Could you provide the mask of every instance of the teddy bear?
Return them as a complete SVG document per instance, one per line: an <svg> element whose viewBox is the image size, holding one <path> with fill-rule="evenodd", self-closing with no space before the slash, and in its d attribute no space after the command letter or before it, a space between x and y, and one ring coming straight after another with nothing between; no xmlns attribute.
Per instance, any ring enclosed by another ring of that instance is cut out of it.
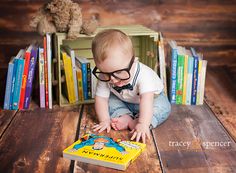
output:
<svg viewBox="0 0 236 173"><path fill-rule="evenodd" d="M81 9L78 3L73 2L70 0L52 0L52 1L46 4L44 4L32 18L31 23L30 21L30 26L36 30L37 30L40 35L45 35L45 33L66 32L67 34L67 38L70 39L74 39L78 38L81 33L85 34L90 35L94 33L98 25L98 21L94 18L87 20L83 20L82 18L82 14Z"/></svg>

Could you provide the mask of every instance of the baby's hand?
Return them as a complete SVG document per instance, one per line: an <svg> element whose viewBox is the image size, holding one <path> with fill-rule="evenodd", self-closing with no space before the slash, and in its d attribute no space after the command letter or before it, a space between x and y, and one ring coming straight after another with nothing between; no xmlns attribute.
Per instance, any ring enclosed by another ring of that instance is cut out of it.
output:
<svg viewBox="0 0 236 173"><path fill-rule="evenodd" d="M134 134L132 135L131 140L132 140L136 138L136 142L137 142L141 139L139 138L142 138L142 142L145 143L146 141L145 142L146 136L147 136L150 141L150 130L148 125L142 123L138 123L135 127L135 128L130 132Z"/></svg>
<svg viewBox="0 0 236 173"><path fill-rule="evenodd" d="M98 131L98 133L103 132L101 131L107 130L107 133L109 133L111 129L110 123L110 119L106 119L108 120L101 121L100 123L93 126L93 131Z"/></svg>

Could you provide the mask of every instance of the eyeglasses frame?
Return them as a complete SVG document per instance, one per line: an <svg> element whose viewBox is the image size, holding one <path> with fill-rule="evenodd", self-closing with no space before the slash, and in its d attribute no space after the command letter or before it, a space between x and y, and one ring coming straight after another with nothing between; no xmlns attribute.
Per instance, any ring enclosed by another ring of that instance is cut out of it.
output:
<svg viewBox="0 0 236 173"><path fill-rule="evenodd" d="M102 81L107 82L111 80L111 76L112 76L117 79L122 80L127 80L131 77L130 72L130 70L133 64L135 57L136 56L132 56L131 60L129 64L128 68L126 68L118 70L111 72L105 72L99 71L101 72L96 72L97 68L98 69L95 65L95 67L92 72L95 77L99 80ZM116 73L120 71L126 71L129 75L129 77L124 79L120 79L120 78L114 75L114 73ZM105 74L109 76L109 79L107 80L103 80L99 79L97 75L98 73Z"/></svg>

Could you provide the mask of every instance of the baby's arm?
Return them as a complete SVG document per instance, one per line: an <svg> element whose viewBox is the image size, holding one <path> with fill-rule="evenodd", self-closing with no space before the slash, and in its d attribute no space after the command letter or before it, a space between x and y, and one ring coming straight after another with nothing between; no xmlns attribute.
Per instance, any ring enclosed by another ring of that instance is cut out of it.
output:
<svg viewBox="0 0 236 173"><path fill-rule="evenodd" d="M110 122L110 118L108 108L108 98L97 96L95 96L95 110L98 117L99 123L100 124L98 124L93 127L94 129L94 131L98 131L99 133L105 130L109 133L110 129L111 129Z"/></svg>
<svg viewBox="0 0 236 173"><path fill-rule="evenodd" d="M150 139L150 131L149 126L150 126L153 114L153 108L154 92L149 92L142 94L140 98L140 111L137 125L136 126L132 131L133 134L131 138L132 141L135 137L137 142L138 141L142 138L142 140L145 144L145 140L146 136Z"/></svg>

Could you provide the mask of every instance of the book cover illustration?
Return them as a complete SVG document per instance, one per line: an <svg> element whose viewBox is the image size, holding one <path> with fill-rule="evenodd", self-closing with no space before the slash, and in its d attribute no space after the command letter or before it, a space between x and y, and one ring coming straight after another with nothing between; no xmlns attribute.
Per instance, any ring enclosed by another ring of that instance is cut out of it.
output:
<svg viewBox="0 0 236 173"><path fill-rule="evenodd" d="M77 160L83 162L112 168L121 170L125 170L131 162L133 162L141 153L145 148L147 144L131 141L114 140L111 138L106 136L102 136L91 134L86 134L81 138L63 151L63 157L74 160Z"/></svg>

